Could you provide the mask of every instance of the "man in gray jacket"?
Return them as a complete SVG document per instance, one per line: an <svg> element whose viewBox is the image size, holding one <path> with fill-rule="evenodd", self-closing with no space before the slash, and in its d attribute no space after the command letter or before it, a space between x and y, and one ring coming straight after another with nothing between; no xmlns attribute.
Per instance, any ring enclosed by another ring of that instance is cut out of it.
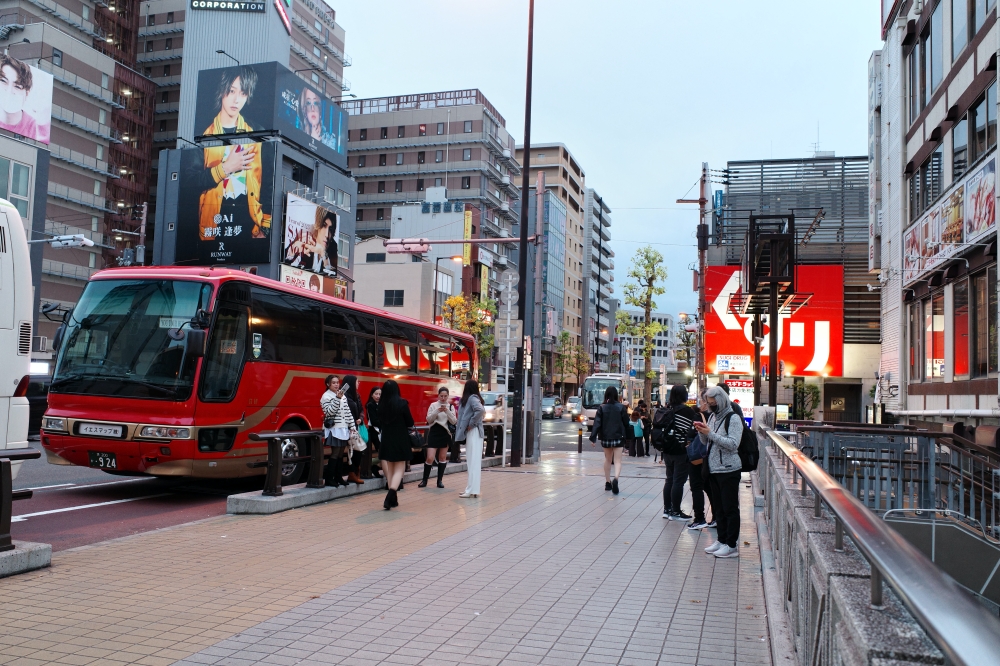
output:
<svg viewBox="0 0 1000 666"><path fill-rule="evenodd" d="M742 465L738 450L744 427L743 418L733 410L727 393L717 385L706 390L706 398L711 414L707 425L696 421L695 426L708 448L707 460L709 475L708 482L714 495L718 512L714 517L717 523L718 541L704 550L718 558L738 557L740 521L739 502L739 487Z"/></svg>

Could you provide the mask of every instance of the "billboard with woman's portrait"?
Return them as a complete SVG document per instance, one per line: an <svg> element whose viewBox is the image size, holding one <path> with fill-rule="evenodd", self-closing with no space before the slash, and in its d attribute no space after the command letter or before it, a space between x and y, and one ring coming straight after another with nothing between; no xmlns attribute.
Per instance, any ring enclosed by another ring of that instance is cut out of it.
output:
<svg viewBox="0 0 1000 666"><path fill-rule="evenodd" d="M333 276L337 274L338 244L340 229L339 214L293 194L287 194L285 214L286 218L284 233L282 263L289 266L311 272Z"/></svg>
<svg viewBox="0 0 1000 666"><path fill-rule="evenodd" d="M50 138L53 84L53 76L48 73L3 53L0 57L0 128L45 144L49 144Z"/></svg>

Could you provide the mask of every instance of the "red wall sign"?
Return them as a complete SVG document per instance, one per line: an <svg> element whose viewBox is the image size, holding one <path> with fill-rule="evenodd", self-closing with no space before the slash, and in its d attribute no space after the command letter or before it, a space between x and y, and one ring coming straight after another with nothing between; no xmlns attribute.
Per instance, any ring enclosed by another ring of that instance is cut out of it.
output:
<svg viewBox="0 0 1000 666"><path fill-rule="evenodd" d="M839 265L818 265L797 267L797 288L800 293L813 294L809 302L790 317L779 315L778 357L787 376L843 376L843 267ZM708 308L705 319L706 361L708 374L751 374L754 352L751 331L751 318L734 314L729 308L729 297L740 290L740 268L736 266L708 267L706 274L706 293ZM761 345L761 364L769 366L769 319L763 316L764 339Z"/></svg>

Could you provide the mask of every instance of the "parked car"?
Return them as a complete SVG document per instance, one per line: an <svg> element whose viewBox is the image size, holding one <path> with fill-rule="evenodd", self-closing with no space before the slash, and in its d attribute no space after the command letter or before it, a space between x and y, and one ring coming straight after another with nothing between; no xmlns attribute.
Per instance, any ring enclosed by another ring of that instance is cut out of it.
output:
<svg viewBox="0 0 1000 666"><path fill-rule="evenodd" d="M558 397L543 397L541 405L542 411L542 418L561 418L563 413L563 405L561 401Z"/></svg>
<svg viewBox="0 0 1000 666"><path fill-rule="evenodd" d="M50 375L31 375L30 377L26 395L29 403L28 437L35 437L39 435L43 416L47 408L47 397L51 380Z"/></svg>
<svg viewBox="0 0 1000 666"><path fill-rule="evenodd" d="M508 412L511 396L510 392L506 394L495 392L482 392L485 408L484 423L503 423L506 410L508 417L513 416ZM512 422L509 417L508 423Z"/></svg>
<svg viewBox="0 0 1000 666"><path fill-rule="evenodd" d="M567 398L566 405L565 406L573 421L579 421L582 414L582 405L580 396L571 396Z"/></svg>

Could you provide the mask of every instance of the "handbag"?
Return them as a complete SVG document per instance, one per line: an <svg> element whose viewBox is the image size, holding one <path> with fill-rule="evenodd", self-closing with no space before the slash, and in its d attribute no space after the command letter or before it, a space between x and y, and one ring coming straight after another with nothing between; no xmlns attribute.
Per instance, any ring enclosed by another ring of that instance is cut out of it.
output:
<svg viewBox="0 0 1000 666"><path fill-rule="evenodd" d="M358 431L359 435L363 442L367 444L369 441L369 434L367 426L363 423L359 426Z"/></svg>
<svg viewBox="0 0 1000 666"><path fill-rule="evenodd" d="M634 436L636 438L643 438L643 428L642 424L640 419L640 421L631 422L632 424Z"/></svg>
<svg viewBox="0 0 1000 666"><path fill-rule="evenodd" d="M362 452L366 450L367 446L365 442L361 438L357 429L352 429L350 433L349 442L352 450L355 451Z"/></svg>
<svg viewBox="0 0 1000 666"><path fill-rule="evenodd" d="M426 445L424 439L418 432L414 430L409 430L409 436L411 443L411 449L423 449Z"/></svg>

